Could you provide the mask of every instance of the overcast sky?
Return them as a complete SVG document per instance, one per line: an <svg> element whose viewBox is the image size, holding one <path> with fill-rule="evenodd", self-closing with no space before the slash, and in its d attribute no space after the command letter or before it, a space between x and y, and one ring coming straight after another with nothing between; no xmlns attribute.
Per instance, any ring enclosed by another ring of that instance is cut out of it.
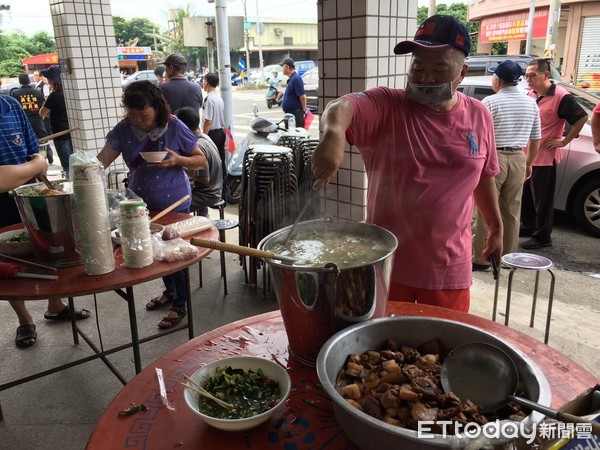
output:
<svg viewBox="0 0 600 450"><path fill-rule="evenodd" d="M206 0L199 1L187 0L111 0L112 14L129 19L136 17L144 17L166 29L167 11L171 8L184 8L190 3L192 14L200 16L214 16L214 4L208 4ZM10 5L10 12L3 12L3 23L1 27L5 32L9 32L21 30L29 35L39 31L47 31L53 35L52 22L50 16L49 4L48 0L0 0L1 3ZM317 19L316 0L246 0L247 13L249 17L256 17L256 7L258 2L259 17L270 17L313 19ZM244 16L244 0L229 0L227 4L227 14L234 16ZM429 6L429 0L418 0L420 6ZM454 1L448 1L438 0L438 3L454 3Z"/></svg>

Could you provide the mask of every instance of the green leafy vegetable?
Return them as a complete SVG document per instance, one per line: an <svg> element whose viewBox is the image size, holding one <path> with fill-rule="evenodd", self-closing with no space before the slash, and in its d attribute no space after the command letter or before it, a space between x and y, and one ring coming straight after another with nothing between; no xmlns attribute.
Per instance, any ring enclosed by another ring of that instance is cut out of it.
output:
<svg viewBox="0 0 600 450"><path fill-rule="evenodd" d="M213 395L218 398L235 406L235 410L229 410L218 405L209 399L199 396L198 407L201 412L212 417L224 419L237 419L251 417L262 413L274 407L281 398L281 390L278 382L270 379L259 369L255 372L251 370L237 369L228 366L223 368L217 367L215 375L204 381L203 387Z"/></svg>

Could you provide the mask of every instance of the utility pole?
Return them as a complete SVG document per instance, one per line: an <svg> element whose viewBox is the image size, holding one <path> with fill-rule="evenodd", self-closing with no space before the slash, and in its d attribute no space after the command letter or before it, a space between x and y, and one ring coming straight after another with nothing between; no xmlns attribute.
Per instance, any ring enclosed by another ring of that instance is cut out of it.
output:
<svg viewBox="0 0 600 450"><path fill-rule="evenodd" d="M436 0L429 0L428 17L430 17L436 14Z"/></svg>
<svg viewBox="0 0 600 450"><path fill-rule="evenodd" d="M258 40L259 54L259 65L260 75L259 79L260 83L264 83L264 74L263 72L264 66L261 38L263 30L261 22L260 23L258 4L258 0L256 0L256 23Z"/></svg>
<svg viewBox="0 0 600 450"><path fill-rule="evenodd" d="M244 39L245 43L246 63L246 71L250 71L249 70L251 66L250 64L249 41L249 29L247 28L248 24L247 7L247 0L243 0L244 2Z"/></svg>
<svg viewBox="0 0 600 450"><path fill-rule="evenodd" d="M560 18L560 9L561 5L560 0L551 0L550 5L547 31L544 54L544 58L549 58L554 60L556 55L556 45L558 37L559 26Z"/></svg>
<svg viewBox="0 0 600 450"><path fill-rule="evenodd" d="M529 16L528 23L528 27L526 43L525 54L531 54L532 52L533 27L534 23L535 13L535 0L531 0L530 3Z"/></svg>
<svg viewBox="0 0 600 450"><path fill-rule="evenodd" d="M224 113L225 127L228 128L232 123L232 97L231 74L228 31L228 24L226 4L227 0L216 0L215 4L216 16L217 45L218 69L220 83L220 90L224 105Z"/></svg>

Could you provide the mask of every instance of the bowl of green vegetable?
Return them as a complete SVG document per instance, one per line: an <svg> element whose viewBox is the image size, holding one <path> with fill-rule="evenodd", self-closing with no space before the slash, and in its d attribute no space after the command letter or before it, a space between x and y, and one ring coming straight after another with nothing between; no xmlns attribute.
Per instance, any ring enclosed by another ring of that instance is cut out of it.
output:
<svg viewBox="0 0 600 450"><path fill-rule="evenodd" d="M253 428L269 420L278 408L284 404L291 390L291 380L286 370L277 363L260 357L240 356L218 360L205 365L188 378L184 394L185 401L190 410L200 417L208 424L219 429L229 431L241 431ZM207 391L209 395L198 392L203 390ZM221 400L216 402L211 396Z"/></svg>
<svg viewBox="0 0 600 450"><path fill-rule="evenodd" d="M34 249L27 232L23 227L18 229L9 231L0 234L0 254L3 254L11 256L22 256L34 253Z"/></svg>

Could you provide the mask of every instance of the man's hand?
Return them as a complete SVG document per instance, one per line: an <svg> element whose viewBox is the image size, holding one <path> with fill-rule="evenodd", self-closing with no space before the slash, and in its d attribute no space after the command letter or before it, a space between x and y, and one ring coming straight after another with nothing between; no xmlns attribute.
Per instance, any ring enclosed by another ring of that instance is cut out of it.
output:
<svg viewBox="0 0 600 450"><path fill-rule="evenodd" d="M526 165L525 178L524 182L525 181L531 178L532 174L532 166L528 164Z"/></svg>
<svg viewBox="0 0 600 450"><path fill-rule="evenodd" d="M318 190L327 185L331 179L335 176L344 159L344 150L345 140L336 135L328 135L319 143L312 155L311 166L313 175L317 180L313 186L313 190Z"/></svg>
<svg viewBox="0 0 600 450"><path fill-rule="evenodd" d="M561 148L565 146L566 145L562 139L548 139L544 144L544 148L549 149L557 148Z"/></svg>

